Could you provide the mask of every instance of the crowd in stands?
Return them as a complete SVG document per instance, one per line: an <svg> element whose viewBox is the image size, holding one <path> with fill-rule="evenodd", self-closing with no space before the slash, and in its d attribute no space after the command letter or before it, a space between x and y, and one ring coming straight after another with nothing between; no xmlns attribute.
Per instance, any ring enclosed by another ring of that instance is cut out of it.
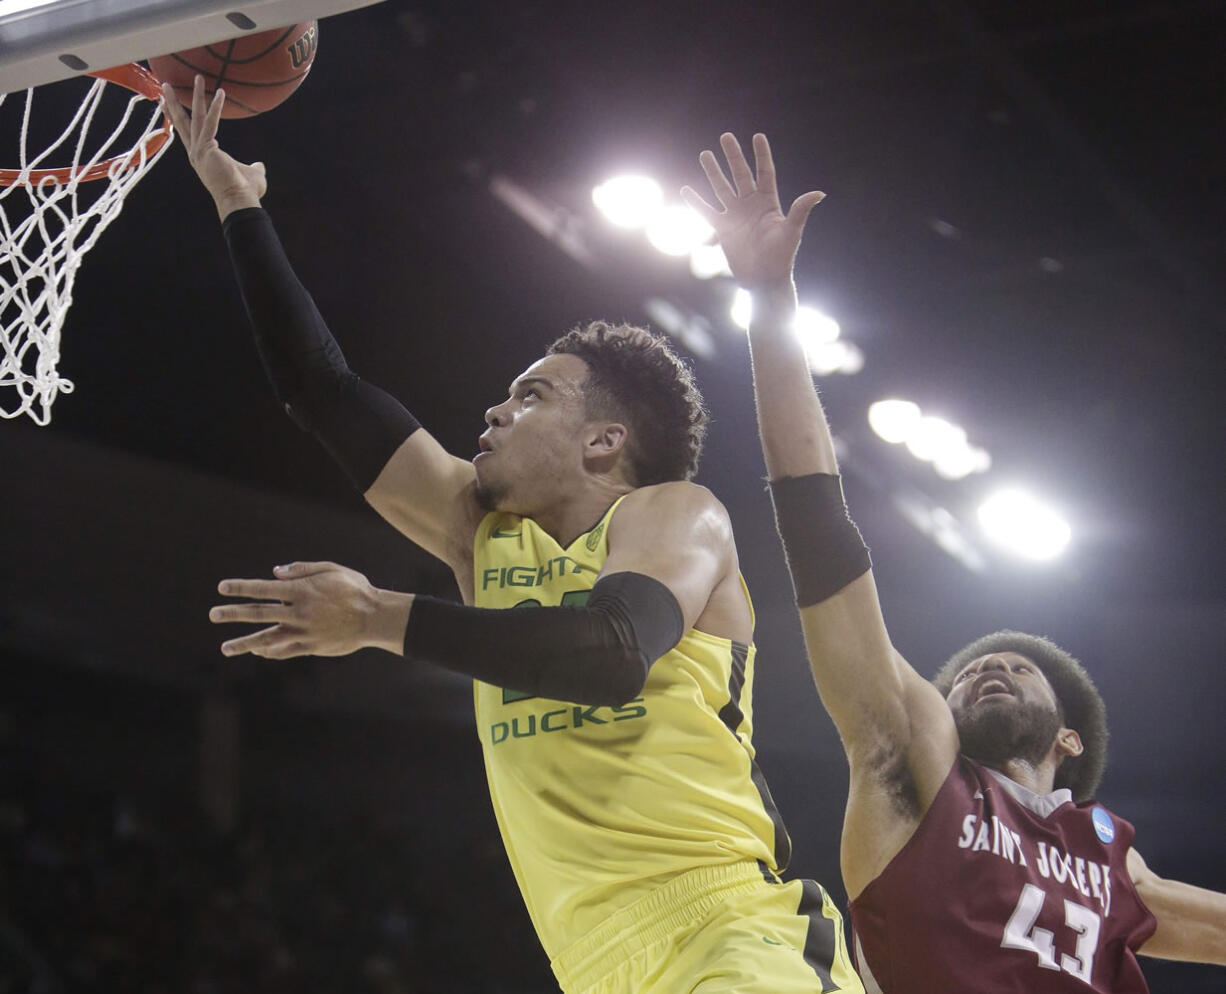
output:
<svg viewBox="0 0 1226 994"><path fill-rule="evenodd" d="M557 989L531 931L496 836L476 839L433 821L429 797L399 805L400 815L329 809L325 798L309 807L246 808L240 828L225 835L211 829L186 789L175 796L132 798L114 790L85 789L71 776L57 776L18 743L12 713L0 712L0 974L0 994L75 994L79 992L139 992L143 994L298 994L534 994Z"/></svg>

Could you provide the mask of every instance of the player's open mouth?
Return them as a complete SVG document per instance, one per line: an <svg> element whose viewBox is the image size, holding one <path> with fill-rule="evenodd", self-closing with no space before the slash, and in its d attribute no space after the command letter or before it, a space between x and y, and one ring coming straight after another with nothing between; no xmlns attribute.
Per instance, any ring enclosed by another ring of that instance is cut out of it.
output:
<svg viewBox="0 0 1226 994"><path fill-rule="evenodd" d="M989 696L1000 695L1012 696L1015 692L1011 683L1003 677L993 675L981 677L974 688L974 700L979 701Z"/></svg>

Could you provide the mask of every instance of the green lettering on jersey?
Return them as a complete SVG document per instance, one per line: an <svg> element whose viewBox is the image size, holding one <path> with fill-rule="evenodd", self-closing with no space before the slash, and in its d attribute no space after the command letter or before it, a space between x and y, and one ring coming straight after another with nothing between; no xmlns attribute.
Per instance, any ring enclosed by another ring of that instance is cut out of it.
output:
<svg viewBox="0 0 1226 994"><path fill-rule="evenodd" d="M502 721L493 723L490 727L490 745L496 746L513 739L531 738L542 733L576 730L590 726L602 726L617 722L640 719L647 716L648 710L642 698L637 698L622 706L593 706L572 705L568 708L548 710L539 716L530 713L525 716L514 717L510 722Z"/></svg>
<svg viewBox="0 0 1226 994"><path fill-rule="evenodd" d="M583 566L569 556L563 555L548 560L542 565L517 565L485 568L482 572L480 589L541 586L557 577L583 573Z"/></svg>

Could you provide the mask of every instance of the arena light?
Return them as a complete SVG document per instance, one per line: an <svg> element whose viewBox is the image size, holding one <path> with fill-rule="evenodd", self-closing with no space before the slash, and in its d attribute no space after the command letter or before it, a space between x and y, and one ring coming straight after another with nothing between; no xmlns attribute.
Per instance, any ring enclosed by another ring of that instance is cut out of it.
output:
<svg viewBox="0 0 1226 994"><path fill-rule="evenodd" d="M874 402L870 407L868 413L868 420L874 432L885 441L892 444L902 444L922 417L921 408L913 402L894 398Z"/></svg>
<svg viewBox="0 0 1226 994"><path fill-rule="evenodd" d="M695 247L690 253L690 271L696 278L706 280L722 276L731 276L731 270L721 246L717 244L702 244Z"/></svg>
<svg viewBox="0 0 1226 994"><path fill-rule="evenodd" d="M639 175L624 175L609 179L592 190L592 201L609 222L619 227L633 229L645 227L660 210L663 200L663 193L658 183L651 178Z"/></svg>
<svg viewBox="0 0 1226 994"><path fill-rule="evenodd" d="M1036 561L1052 560L1063 552L1071 540L1071 527L1055 510L1021 490L1012 489L998 492L985 500L978 510L978 520L986 535L996 544L1020 557Z"/></svg>
<svg viewBox="0 0 1226 994"><path fill-rule="evenodd" d="M959 448L950 448L944 451L933 460L933 468L943 479L954 480L961 479L973 473L984 472L991 467L991 457L987 451L970 445L965 445Z"/></svg>
<svg viewBox="0 0 1226 994"><path fill-rule="evenodd" d="M905 446L915 457L924 461L934 461L949 453L965 448L967 444L966 432L961 428L944 419L933 416L922 416L905 439Z"/></svg>
<svg viewBox="0 0 1226 994"><path fill-rule="evenodd" d="M863 353L853 344L842 341L833 341L806 346L806 356L811 373L820 376L828 376L836 373L848 375L856 374L862 370L864 363Z"/></svg>
<svg viewBox="0 0 1226 994"><path fill-rule="evenodd" d="M890 444L904 444L915 457L932 463L937 474L948 480L961 479L973 473L986 472L992 465L991 455L985 450L969 444L965 430L943 419L924 415L919 406L907 400L892 398L873 403L868 410L868 420L875 433Z"/></svg>
<svg viewBox="0 0 1226 994"><path fill-rule="evenodd" d="M837 321L810 306L802 305L798 307L793 327L795 332L807 349L835 342L839 337L841 329Z"/></svg>
<svg viewBox="0 0 1226 994"><path fill-rule="evenodd" d="M689 206L682 204L671 204L658 211L647 224L646 233L649 242L662 253L674 256L687 256L696 248L708 241L714 232L711 226Z"/></svg>
<svg viewBox="0 0 1226 994"><path fill-rule="evenodd" d="M735 292L729 315L734 324L743 330L748 330L752 316L752 296L745 288L738 287Z"/></svg>

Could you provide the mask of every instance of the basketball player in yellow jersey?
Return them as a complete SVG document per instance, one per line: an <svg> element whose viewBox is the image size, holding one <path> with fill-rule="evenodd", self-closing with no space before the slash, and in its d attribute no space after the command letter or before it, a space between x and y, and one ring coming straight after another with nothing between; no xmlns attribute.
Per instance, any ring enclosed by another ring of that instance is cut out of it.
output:
<svg viewBox="0 0 1226 994"><path fill-rule="evenodd" d="M315 434L381 516L454 570L465 606L373 588L361 575L328 562L277 568L274 580L223 580L220 592L261 602L214 607L213 621L264 623L263 630L225 642L222 651L282 658L304 654L338 655L371 645L472 676L490 790L506 848L540 938L566 994L810 994L863 990L848 963L840 916L818 884L780 879L791 845L754 761L752 734L753 618L725 508L706 490L687 481L696 470L707 417L689 372L662 340L641 329L597 323L570 332L511 382L507 399L488 409L476 457L468 461L448 455L397 401L353 375L309 296L295 278L261 202L264 168L237 163L214 140L223 94L206 106L199 81L190 118L171 99L166 102L195 170L215 201L259 350L278 398L299 426Z"/></svg>

